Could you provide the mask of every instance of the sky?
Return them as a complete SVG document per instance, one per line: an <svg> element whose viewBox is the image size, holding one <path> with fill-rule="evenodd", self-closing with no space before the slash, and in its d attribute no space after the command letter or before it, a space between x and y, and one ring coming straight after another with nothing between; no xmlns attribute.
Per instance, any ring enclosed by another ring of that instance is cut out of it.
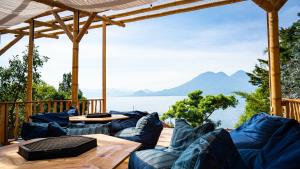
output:
<svg viewBox="0 0 300 169"><path fill-rule="evenodd" d="M258 58L266 58L264 51L267 46L267 42L266 13L251 1L248 1L225 6L212 8L158 18L126 24L125 28L110 25L107 29L107 87L112 89L131 90L138 90L143 89L158 90L166 88L170 88L181 84L206 71L218 72L222 71L229 75L239 70L251 71L256 63ZM66 35L62 35L59 39L53 39L43 38L35 40L35 44L39 47L40 54L49 57L49 60L40 71L42 75L42 80L57 88L59 81L61 81L63 73L71 72L72 66L72 44ZM80 43L79 66L79 88L84 89L101 89L101 65L102 29L97 29L89 30ZM279 13L280 27L288 27L298 19L297 14L300 10L300 0L289 0ZM25 50L28 43L28 37L24 38L0 57L0 66L7 66L9 59ZM1 39L1 48L14 37L2 34Z"/></svg>

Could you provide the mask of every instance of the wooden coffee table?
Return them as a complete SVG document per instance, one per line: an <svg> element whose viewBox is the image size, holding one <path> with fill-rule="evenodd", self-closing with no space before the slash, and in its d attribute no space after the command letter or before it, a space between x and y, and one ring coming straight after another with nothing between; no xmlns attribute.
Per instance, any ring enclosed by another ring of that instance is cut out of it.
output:
<svg viewBox="0 0 300 169"><path fill-rule="evenodd" d="M0 168L3 169L63 169L67 168L68 169L114 169L124 161L131 153L139 148L142 144L135 142L126 140L114 137L101 134L96 134L94 135L86 135L89 137L97 138L98 143L98 147L90 150L76 157L61 158L55 159L44 160L30 161L25 160L24 158L17 153L19 144L24 144L33 141L25 141L21 143L0 147Z"/></svg>
<svg viewBox="0 0 300 169"><path fill-rule="evenodd" d="M69 117L69 121L72 122L106 122L114 120L126 119L130 118L128 116L117 114L112 114L112 116L111 117L95 118L86 118L86 116L85 115L77 116L73 116Z"/></svg>

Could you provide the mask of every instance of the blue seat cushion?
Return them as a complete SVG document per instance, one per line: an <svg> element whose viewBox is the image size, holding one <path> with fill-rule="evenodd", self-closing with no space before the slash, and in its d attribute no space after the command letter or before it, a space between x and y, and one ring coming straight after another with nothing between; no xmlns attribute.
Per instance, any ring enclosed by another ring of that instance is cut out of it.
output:
<svg viewBox="0 0 300 169"><path fill-rule="evenodd" d="M186 120L181 119L177 119L175 122L175 128L174 128L172 136L170 145L167 151L175 153L180 154L192 143L198 138L203 135L215 129L215 127L213 123L206 123L200 126L194 128L189 125L186 121Z"/></svg>
<svg viewBox="0 0 300 169"><path fill-rule="evenodd" d="M160 121L157 113L152 113L145 116L138 120L138 121L135 127L131 127L126 129L124 129L115 134L115 136L121 138L125 139L142 143L140 150L154 148L156 145L160 135L163 128L163 125L161 121Z"/></svg>
<svg viewBox="0 0 300 169"><path fill-rule="evenodd" d="M300 151L300 125L297 121L290 119L285 119L288 121L281 126L277 130L272 136L264 147L257 153L254 164L253 163L252 168L257 169L299 169Z"/></svg>
<svg viewBox="0 0 300 169"><path fill-rule="evenodd" d="M113 135L119 131L120 131L127 128L131 127L135 127L138 120L142 117L148 115L148 113L139 111L130 111L126 112L116 111L111 111L108 113L113 114L121 114L129 117L129 119L119 120L114 120L110 123L112 123L111 134Z"/></svg>
<svg viewBox="0 0 300 169"><path fill-rule="evenodd" d="M281 126L288 121L288 119L270 115L265 113L261 113L256 115L255 115L248 121L238 128L230 132L230 134L234 142L238 149L260 149L267 143L269 139L275 132Z"/></svg>
<svg viewBox="0 0 300 169"><path fill-rule="evenodd" d="M98 134L104 134L109 135L110 133L111 123L107 123L105 124L86 124L74 125L76 124L69 125L67 129L66 128L67 134L68 135L81 135Z"/></svg>
<svg viewBox="0 0 300 169"><path fill-rule="evenodd" d="M247 169L247 168L243 160L239 154L237 149L232 141L230 135L227 131L223 129L219 129L208 133L202 136L193 142L180 156L175 162L172 167L172 169Z"/></svg>
<svg viewBox="0 0 300 169"><path fill-rule="evenodd" d="M179 155L169 152L164 151L161 149L151 149L147 150L137 151L133 153L132 153L130 157L128 169L166 169L171 168L171 167L176 159L180 156Z"/></svg>

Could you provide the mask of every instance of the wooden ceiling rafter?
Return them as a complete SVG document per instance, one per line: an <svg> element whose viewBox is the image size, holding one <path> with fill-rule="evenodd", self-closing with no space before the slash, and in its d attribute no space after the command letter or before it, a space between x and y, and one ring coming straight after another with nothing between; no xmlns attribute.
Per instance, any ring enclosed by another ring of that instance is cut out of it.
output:
<svg viewBox="0 0 300 169"><path fill-rule="evenodd" d="M71 41L73 41L73 35L69 29L65 24L63 20L61 18L57 13L52 11L52 13L55 18L60 25L61 27L64 31Z"/></svg>
<svg viewBox="0 0 300 169"><path fill-rule="evenodd" d="M165 16L180 13L192 11L211 7L224 5L243 1L245 0L232 0L214 1L207 3L193 5L189 7L183 7L181 6L195 3L203 1L201 0L182 0L180 1L170 2L149 7L134 10L117 14L113 14L109 16L102 16L96 15L93 20L90 24L87 30L102 27L103 24L92 25L92 23L98 22L100 21L105 22L107 26L112 25L116 25L124 27L126 23L134 22L143 20ZM54 19L47 21L37 21L36 27L47 26L48 28L41 29L36 31L39 35L38 37L45 37L52 36L52 38L62 34L66 34L70 37L66 32L61 24L57 25L58 21L55 17ZM78 10L67 6L57 1L49 0L34 0L34 1L45 4L56 8L39 15L41 17L48 16L54 12L58 14L59 12L72 11L78 11ZM71 15L69 16L60 17L62 21L69 31L72 32L73 23L65 23L73 20L73 16ZM86 19L79 22L79 25L85 25L92 13L84 11L80 11L80 18L88 17ZM147 13L177 6L181 8L177 9L170 9L170 10L152 14L147 14ZM15 29L12 29L12 31L23 31L28 29L28 26ZM11 33L10 31L1 31L2 34ZM264 0L252 0L260 2ZM141 16L135 16L141 14L145 14ZM132 18L125 18L130 16L133 16ZM35 17L36 20L40 17ZM118 18L120 20L114 20ZM26 32L24 35L28 35ZM85 28L83 26L81 29ZM285 0L278 0L281 1Z"/></svg>
<svg viewBox="0 0 300 169"><path fill-rule="evenodd" d="M127 19L121 19L120 21L126 24L127 23L133 22L160 17L169 15L181 13L193 11L201 9L209 8L219 6L226 5L230 4L245 1L243 0L225 0L223 1L218 1L205 4L201 4L190 7L188 7L172 10L159 13L152 14L135 17ZM93 29L102 27L103 24L101 23L102 24L92 25L91 25L89 29ZM57 35L64 34L64 32L62 31L58 31L50 34ZM111 16L106 16L109 18L111 18ZM134 12L130 12L128 13L132 13ZM113 19L117 19L119 18L115 18ZM135 14L136 13L132 14L135 15ZM158 9L153 9L156 10ZM123 14L122 15L123 17Z"/></svg>

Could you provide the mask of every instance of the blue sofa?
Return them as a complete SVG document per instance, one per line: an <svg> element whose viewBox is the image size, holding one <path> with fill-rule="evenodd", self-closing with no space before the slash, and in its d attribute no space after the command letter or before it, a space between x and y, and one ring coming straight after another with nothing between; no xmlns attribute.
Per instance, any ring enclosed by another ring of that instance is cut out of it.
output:
<svg viewBox="0 0 300 169"><path fill-rule="evenodd" d="M181 146L180 151L173 151L169 148L163 149L155 149L139 151L132 154L129 161L129 169L165 169L169 168L176 169L187 169L191 168L204 169L287 169L299 169L300 151L300 124L295 120L269 115L265 113L261 113L254 116L247 122L240 127L230 132L230 133L224 130L216 130L211 132L199 134L197 139L192 136L187 136L191 141L183 141L178 138L176 123L172 138L171 145L172 146L175 138ZM183 143L188 143L188 145L183 145ZM179 131L179 138L183 138L181 137Z"/></svg>
<svg viewBox="0 0 300 169"><path fill-rule="evenodd" d="M138 121L143 117L150 114L145 112L137 111L122 112L118 111L110 111L111 114L120 114L124 115L129 116L129 119L119 120L115 120L111 122L104 124L99 124L69 123L69 117L78 115L76 108L71 108L70 110L58 113L42 113L31 116L32 122L23 124L21 132L21 137L25 140L44 137L54 137L66 135L79 135L96 134L100 134L113 135L118 132L123 134L126 133L126 129L130 128L135 127ZM147 131L144 133L139 136L123 138L136 141L143 140L149 136L157 138L159 137L161 130L155 130L155 123L159 128L161 123L158 117L153 118L146 118L146 120L154 122L154 126L146 125L142 131L143 132L150 127L151 131ZM146 147L153 148L155 145L153 146L154 142L156 144L157 140L154 140L153 142L145 141L141 141L139 142L145 143Z"/></svg>

